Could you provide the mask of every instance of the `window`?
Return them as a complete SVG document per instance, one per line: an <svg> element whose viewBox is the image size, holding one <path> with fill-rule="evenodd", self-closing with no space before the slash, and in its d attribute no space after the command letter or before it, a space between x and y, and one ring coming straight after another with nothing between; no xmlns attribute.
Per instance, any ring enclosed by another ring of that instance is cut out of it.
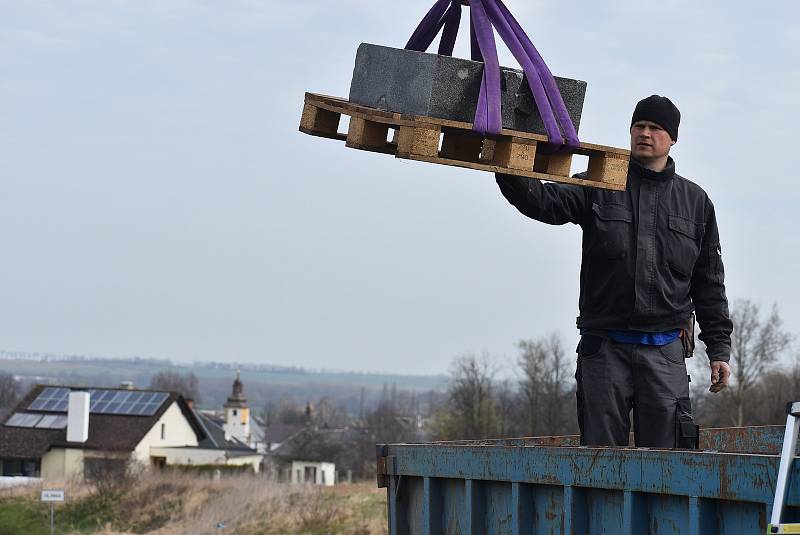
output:
<svg viewBox="0 0 800 535"><path fill-rule="evenodd" d="M165 423L162 423L161 426L161 439L164 440L165 438Z"/></svg>
<svg viewBox="0 0 800 535"><path fill-rule="evenodd" d="M237 410L235 409L234 408L232 412L233 416L237 416Z"/></svg>
<svg viewBox="0 0 800 535"><path fill-rule="evenodd" d="M0 475L6 476L40 477L40 460L30 460L4 459L0 464L2 467L2 471Z"/></svg>

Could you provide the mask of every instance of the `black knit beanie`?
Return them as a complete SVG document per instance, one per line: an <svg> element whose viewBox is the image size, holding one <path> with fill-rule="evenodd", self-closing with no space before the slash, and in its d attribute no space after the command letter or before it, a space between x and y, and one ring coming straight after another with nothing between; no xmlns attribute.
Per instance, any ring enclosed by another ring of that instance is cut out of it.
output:
<svg viewBox="0 0 800 535"><path fill-rule="evenodd" d="M657 95L652 95L640 101L639 101L634 111L631 122L631 128L635 122L642 120L652 121L665 129L669 134L673 141L677 141L678 137L678 131L680 120L680 112L677 107L673 104L669 98Z"/></svg>

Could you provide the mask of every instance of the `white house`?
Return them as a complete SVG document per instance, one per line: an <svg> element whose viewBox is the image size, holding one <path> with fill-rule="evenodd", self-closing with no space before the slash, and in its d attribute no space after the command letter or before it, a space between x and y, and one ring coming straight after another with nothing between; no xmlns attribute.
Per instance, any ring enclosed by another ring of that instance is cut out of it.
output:
<svg viewBox="0 0 800 535"><path fill-rule="evenodd" d="M193 411L205 434L204 438L195 446L156 448L151 448L151 455L161 457L165 465L204 466L229 466L248 467L257 473L260 469L263 455L239 440L230 436L220 424L204 413L197 411Z"/></svg>
<svg viewBox="0 0 800 535"><path fill-rule="evenodd" d="M305 483L326 486L333 486L335 483L335 464L330 462L319 462L293 461L291 464L291 482L297 484L301 484Z"/></svg>
<svg viewBox="0 0 800 535"><path fill-rule="evenodd" d="M198 415L178 393L127 388L83 388L64 386L36 385L0 424L0 476L18 476L51 479L106 473L110 470L123 470L130 460L147 466L160 467L168 465L234 465L249 464L257 472L262 457L241 442L226 440L221 428L212 426Z"/></svg>

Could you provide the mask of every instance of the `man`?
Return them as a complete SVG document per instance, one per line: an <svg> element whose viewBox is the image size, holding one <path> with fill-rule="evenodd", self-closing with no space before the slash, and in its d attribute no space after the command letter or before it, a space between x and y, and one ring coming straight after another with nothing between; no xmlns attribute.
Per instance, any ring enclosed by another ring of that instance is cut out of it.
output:
<svg viewBox="0 0 800 535"><path fill-rule="evenodd" d="M680 112L668 98L654 95L637 103L631 122L631 156L626 191L612 191L564 184L543 184L538 180L499 174L496 179L504 197L524 215L549 224L575 223L583 227L580 299L577 325L581 332L576 373L578 416L583 445L628 446L631 408L633 412L635 445L647 447L694 447L697 437L689 399L689 387L684 358L691 355L695 311L711 367L711 392L716 392L728 385L731 325L725 292L723 264L714 207L701 187L675 173L675 163L668 153L677 140Z"/></svg>

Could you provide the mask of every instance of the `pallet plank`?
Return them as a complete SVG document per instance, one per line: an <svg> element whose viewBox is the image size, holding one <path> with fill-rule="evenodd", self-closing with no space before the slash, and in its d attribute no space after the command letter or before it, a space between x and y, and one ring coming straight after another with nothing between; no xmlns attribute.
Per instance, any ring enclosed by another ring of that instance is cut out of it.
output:
<svg viewBox="0 0 800 535"><path fill-rule="evenodd" d="M535 159L537 146L536 141L515 137L505 137L496 141L496 144L492 161L499 166L515 170L532 171Z"/></svg>
<svg viewBox="0 0 800 535"><path fill-rule="evenodd" d="M357 116L367 114L374 120L381 122L390 122L394 124L412 124L416 122L423 122L429 124L436 124L440 126L472 130L472 123L461 122L431 117L397 113L359 105L351 103L345 99L330 96L311 93L306 93L306 102L311 102L320 107L348 115ZM630 150L585 142L581 142L580 147L573 152L577 154L589 156L592 150L597 150L629 156ZM503 129L500 134L541 141L549 141L548 137L544 135L515 130Z"/></svg>
<svg viewBox="0 0 800 535"><path fill-rule="evenodd" d="M549 175L564 176L569 176L571 166L572 154L560 153L549 154L537 153L534 163L534 171Z"/></svg>
<svg viewBox="0 0 800 535"><path fill-rule="evenodd" d="M470 123L427 117L400 114L353 104L341 98L306 93L300 130L311 135L345 140L348 147L391 154L400 158L522 176L557 182L616 190L625 190L630 150L582 142L573 153L589 157L586 180L570 177L572 153L544 154L537 150L538 143L548 141L547 137L539 134L503 129L499 136L483 137L474 134ZM337 132L341 115L349 115L350 123L347 134ZM389 128L393 129L392 141L387 141Z"/></svg>
<svg viewBox="0 0 800 535"><path fill-rule="evenodd" d="M589 156L589 160L587 172L587 177L589 180L602 181L619 184L626 184L628 165L629 161L618 158L612 156L601 152L597 152Z"/></svg>
<svg viewBox="0 0 800 535"><path fill-rule="evenodd" d="M548 181L553 181L562 183L621 191L625 191L625 184L606 183L570 177L571 176L557 177L533 171L532 172L517 170L512 170L489 163L480 163L468 162L457 160L451 160L438 157L410 156L403 157L413 160L447 165L491 172L496 173L510 174Z"/></svg>
<svg viewBox="0 0 800 535"><path fill-rule="evenodd" d="M396 156L402 158L411 158L412 156L431 157L438 157L439 139L441 129L435 125L427 125L421 124L417 126L400 126L398 136Z"/></svg>
<svg viewBox="0 0 800 535"><path fill-rule="evenodd" d="M358 117L352 117L349 124L346 142L346 147L369 150L388 151L392 151L394 147L390 147L387 139L389 126L385 124L371 121Z"/></svg>
<svg viewBox="0 0 800 535"><path fill-rule="evenodd" d="M325 109L308 102L305 102L301 118L300 129L304 131L309 130L321 134L333 135L337 134L341 113Z"/></svg>

